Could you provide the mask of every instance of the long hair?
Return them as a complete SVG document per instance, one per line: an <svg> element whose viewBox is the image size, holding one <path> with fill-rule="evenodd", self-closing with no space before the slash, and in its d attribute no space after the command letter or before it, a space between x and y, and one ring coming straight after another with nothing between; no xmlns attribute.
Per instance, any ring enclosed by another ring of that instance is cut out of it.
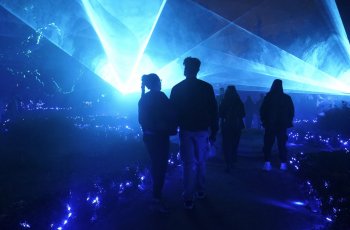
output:
<svg viewBox="0 0 350 230"><path fill-rule="evenodd" d="M226 90L225 93L223 100L226 101L230 101L240 99L240 97L234 85L229 85Z"/></svg>

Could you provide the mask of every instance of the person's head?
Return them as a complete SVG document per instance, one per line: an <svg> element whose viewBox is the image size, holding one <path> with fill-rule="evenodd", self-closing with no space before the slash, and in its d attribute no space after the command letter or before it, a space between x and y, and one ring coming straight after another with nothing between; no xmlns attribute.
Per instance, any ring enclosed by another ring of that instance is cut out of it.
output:
<svg viewBox="0 0 350 230"><path fill-rule="evenodd" d="M225 91L224 87L220 87L219 92L220 95L224 95Z"/></svg>
<svg viewBox="0 0 350 230"><path fill-rule="evenodd" d="M283 93L283 91L282 80L278 79L275 79L272 84L271 88L270 89L270 93Z"/></svg>
<svg viewBox="0 0 350 230"><path fill-rule="evenodd" d="M239 97L239 96L236 89L234 85L230 85L228 86L227 87L225 93L225 98L232 98Z"/></svg>
<svg viewBox="0 0 350 230"><path fill-rule="evenodd" d="M184 69L184 74L186 78L196 78L197 74L199 71L201 63L199 59L198 58L188 57L186 59L185 57L183 64L185 68Z"/></svg>
<svg viewBox="0 0 350 230"><path fill-rule="evenodd" d="M142 76L142 89L144 92L144 87L146 87L150 90L156 91L160 91L161 89L161 81L158 75L153 73L149 74L147 74Z"/></svg>

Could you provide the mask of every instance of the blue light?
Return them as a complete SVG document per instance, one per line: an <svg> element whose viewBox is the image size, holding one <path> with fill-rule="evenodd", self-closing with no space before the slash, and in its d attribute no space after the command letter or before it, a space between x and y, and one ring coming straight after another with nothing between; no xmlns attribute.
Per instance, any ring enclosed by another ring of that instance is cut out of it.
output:
<svg viewBox="0 0 350 230"><path fill-rule="evenodd" d="M26 222L28 221L23 221L25 222L21 222L20 225L21 227L26 228L31 228L30 224L28 223Z"/></svg>
<svg viewBox="0 0 350 230"><path fill-rule="evenodd" d="M333 0L330 0L326 1L322 1L325 5L326 3L326 8L328 11L332 23L333 23L338 35L341 42L340 43L345 49L347 57L350 58L350 45L349 40L346 33L344 25L341 19L340 14L337 7L336 3L337 2ZM350 74L349 70L347 74Z"/></svg>
<svg viewBox="0 0 350 230"><path fill-rule="evenodd" d="M144 67L153 65L151 61L149 62L140 69L140 63L155 27L164 8L166 1L162 0L146 1L131 2L127 0L122 0L115 3L106 1L102 3L95 0L82 0L85 12L88 16L92 26L96 32L104 50L104 55L100 57L96 57L94 61L95 65L92 69L105 80L116 88L125 93L139 90L139 85L135 83L135 79L138 79L144 72L141 71L148 71Z"/></svg>
<svg viewBox="0 0 350 230"><path fill-rule="evenodd" d="M25 36L39 46L44 37L68 54L75 58L121 92L126 93L139 91L140 76L145 73L156 72L163 78L163 88L168 89L184 78L182 61L185 56L198 56L203 63L199 76L213 83L228 83L253 89L270 86L271 80L277 77L285 80L285 89L301 92L315 92L339 94L350 93L350 47L335 1L324 1L312 3L325 5L329 15L328 19L335 28L312 28L308 31L303 31L307 41L291 40L289 46L282 48L262 37L237 22L232 22L192 1L141 0L137 1L121 0L117 1L107 0L91 0L71 1L63 7L61 1L32 0L22 1L15 0L11 1L0 0L0 5L34 29L37 34ZM245 21L252 12L248 11L239 17L239 22ZM26 49L23 55L30 56L34 49ZM261 6L256 4L254 12L259 11ZM316 14L318 7L311 7ZM94 32L86 34L86 28ZM323 32L322 37L315 36Z"/></svg>
<svg viewBox="0 0 350 230"><path fill-rule="evenodd" d="M305 206L305 203L300 201L295 201L291 203L295 204L293 205L301 206Z"/></svg>

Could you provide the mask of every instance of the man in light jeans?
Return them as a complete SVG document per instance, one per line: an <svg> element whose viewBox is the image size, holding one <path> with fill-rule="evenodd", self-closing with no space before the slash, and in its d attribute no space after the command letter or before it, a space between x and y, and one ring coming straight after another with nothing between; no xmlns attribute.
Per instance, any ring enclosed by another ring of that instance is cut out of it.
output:
<svg viewBox="0 0 350 230"><path fill-rule="evenodd" d="M209 141L214 143L218 129L218 109L213 88L210 84L197 78L201 62L198 58L187 57L183 63L185 67L184 74L186 79L182 81L173 87L171 92L170 99L174 106L178 120L178 125L180 129L180 152L183 163L183 176L184 190L183 195L185 209L192 209L194 206L194 198L201 199L206 198L205 183L206 161L208 142Z"/></svg>
<svg viewBox="0 0 350 230"><path fill-rule="evenodd" d="M184 182L184 191L183 196L185 200L189 200L193 199L193 195L197 190L197 196L200 196L200 198L204 198L205 194L205 185L206 163L206 156L208 145L208 131L193 132L189 131L180 131L180 150L182 159L184 166L184 176L183 174Z"/></svg>

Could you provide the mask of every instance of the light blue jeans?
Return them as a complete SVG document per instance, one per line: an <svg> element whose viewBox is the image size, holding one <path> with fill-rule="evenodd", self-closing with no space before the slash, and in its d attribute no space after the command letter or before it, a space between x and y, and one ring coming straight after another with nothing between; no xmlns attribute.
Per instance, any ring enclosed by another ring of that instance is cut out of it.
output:
<svg viewBox="0 0 350 230"><path fill-rule="evenodd" d="M184 200L193 200L195 192L205 192L205 182L206 166L206 162L208 147L208 139L209 131L196 131L198 132L190 131L180 131L180 152L183 163L183 179L184 189L183 196Z"/></svg>

